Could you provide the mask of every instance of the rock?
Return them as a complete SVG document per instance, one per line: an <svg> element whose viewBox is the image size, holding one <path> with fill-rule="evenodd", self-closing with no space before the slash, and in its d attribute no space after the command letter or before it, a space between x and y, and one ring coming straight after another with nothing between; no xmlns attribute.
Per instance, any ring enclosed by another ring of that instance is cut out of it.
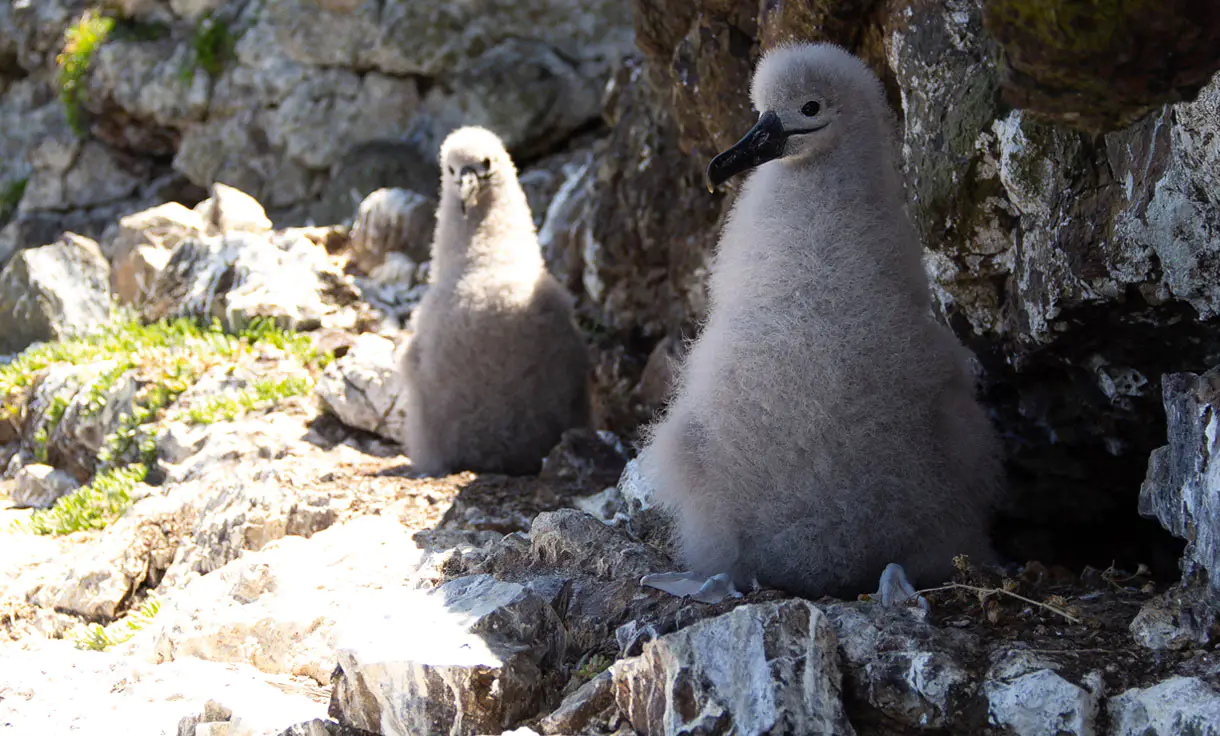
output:
<svg viewBox="0 0 1220 736"><path fill-rule="evenodd" d="M394 342L374 334L362 334L348 352L328 366L316 386L315 391L328 409L347 425L379 434L392 440L402 436L405 413L403 394L399 387L400 376Z"/></svg>
<svg viewBox="0 0 1220 736"><path fill-rule="evenodd" d="M116 296L121 304L139 306L147 297L162 272L168 263L171 255L169 251L145 245L137 245L117 255L112 273L112 287Z"/></svg>
<svg viewBox="0 0 1220 736"><path fill-rule="evenodd" d="M539 475L541 479L575 488L603 488L614 485L622 474L627 461L627 451L619 438L610 432L585 429L570 429L563 433L559 442L544 459L542 468Z"/></svg>
<svg viewBox="0 0 1220 736"><path fill-rule="evenodd" d="M479 56L468 68L454 75L451 90L438 90L426 99L422 138L424 147L435 151L451 131L462 125L479 125L495 131L515 157L531 157L550 150L583 126L599 117L601 112L601 84L590 84L577 63L564 57L548 44L520 39L507 39Z"/></svg>
<svg viewBox="0 0 1220 736"><path fill-rule="evenodd" d="M1096 721L1104 686L1100 671L1086 674L1081 686L1066 680L1043 662L1018 650L1010 653L1000 652L983 686L988 700L990 722L1006 727L1016 734L1033 736L1067 734L1090 735L1096 733Z"/></svg>
<svg viewBox="0 0 1220 736"><path fill-rule="evenodd" d="M356 299L354 288L330 259L324 247L298 231L288 230L270 234L236 231L222 236L187 239L178 246L155 283L142 309L145 319L152 320L178 316L216 317L229 329L237 329L256 318L272 319L283 327L306 329L320 325Z"/></svg>
<svg viewBox="0 0 1220 736"><path fill-rule="evenodd" d="M23 466L15 475L16 484L10 498L15 507L45 509L52 507L58 499L80 488L79 483L69 474L49 466L35 463Z"/></svg>
<svg viewBox="0 0 1220 736"><path fill-rule="evenodd" d="M388 253L403 253L416 263L428 260L435 220L436 202L413 191L397 188L382 188L371 193L361 202L351 234L351 256L358 267L366 273L370 273L384 262Z"/></svg>
<svg viewBox="0 0 1220 736"><path fill-rule="evenodd" d="M0 335L0 354L19 352L34 342L54 340L91 331L108 322L110 317L109 266L95 242L68 232L55 244L25 250L13 257L0 273L0 317L5 321L5 329Z"/></svg>
<svg viewBox="0 0 1220 736"><path fill-rule="evenodd" d="M182 503L160 499L147 499L134 507L107 530L95 544L77 546L56 563L31 569L10 588L10 592L24 591L25 600L37 606L73 614L92 621L108 622L114 620L138 589L156 587L175 556L189 512Z"/></svg>
<svg viewBox="0 0 1220 736"><path fill-rule="evenodd" d="M1202 681L1192 677L1173 677L1154 686L1128 690L1111 699L1107 708L1112 724L1112 733L1116 736L1167 736L1171 734L1195 733L1205 736L1220 734L1220 693Z"/></svg>
<svg viewBox="0 0 1220 736"><path fill-rule="evenodd" d="M29 154L32 171L21 204L23 210L61 211L70 209L95 207L120 201L135 196L143 183L153 178L154 167L149 163L119 152L94 140L82 141L67 127L66 120L58 130L51 131Z"/></svg>
<svg viewBox="0 0 1220 736"><path fill-rule="evenodd" d="M548 602L522 585L479 575L452 580L427 593L388 592L365 609L362 620L349 620L337 639L340 670L333 692L331 710L345 725L384 734L433 733L473 734L498 733L540 710L555 687L556 669L566 647L563 626Z"/></svg>
<svg viewBox="0 0 1220 736"><path fill-rule="evenodd" d="M1139 500L1139 514L1158 520L1172 534L1188 541L1183 562L1183 572L1186 579L1205 579L1214 605L1220 605L1220 479L1207 461L1219 448L1217 437L1218 427L1216 413L1220 403L1220 371L1213 370L1201 375L1186 373L1169 374L1162 378L1164 403L1168 426L1168 444L1152 452Z"/></svg>
<svg viewBox="0 0 1220 736"><path fill-rule="evenodd" d="M196 506L197 517L191 527L188 538L167 576L167 586L180 587L198 574L207 574L240 557L245 551L255 551L287 535L309 536L332 525L338 519L338 509L350 503L350 498L304 487L331 469L335 459L321 455L305 437L304 418L280 413L261 418L254 417L210 426L204 439L179 436L184 452L192 453L176 464L163 464L167 484L172 484L171 497Z"/></svg>
<svg viewBox="0 0 1220 736"><path fill-rule="evenodd" d="M560 707L539 722L543 734L568 734L581 732L595 715L613 706L615 702L613 672L607 669L595 676L563 700Z"/></svg>
<svg viewBox="0 0 1220 736"><path fill-rule="evenodd" d="M1216 133L1220 116L1220 80L1214 80L1201 90L1194 102L1167 107L1142 125L1156 129L1159 135L1152 136L1151 150L1142 150L1129 136L1111 136L1107 143L1111 160L1118 163L1115 173L1133 207L1119 216L1115 229L1128 248L1152 248L1163 270L1163 286L1174 298L1189 303L1203 320L1220 316L1220 292L1216 280L1217 271L1213 259L1220 250L1220 242L1214 234L1220 226L1217 206L1220 202L1220 183L1212 173L1220 163L1220 146ZM1159 174L1161 178L1153 184L1147 180Z"/></svg>
<svg viewBox="0 0 1220 736"><path fill-rule="evenodd" d="M187 722L186 734L204 734L204 730L196 726L204 715L216 717L218 712L230 712L230 734L274 736L290 725L325 716L324 706L308 688L288 678L263 675L250 668L189 659L165 665L153 665L107 652L78 651L67 641L50 641L23 650L6 647L0 651L0 687L6 694L0 710L5 723L17 731L68 733L79 730L115 733L133 731L133 724L142 724L139 732L173 733L176 724Z"/></svg>
<svg viewBox="0 0 1220 736"><path fill-rule="evenodd" d="M1146 648L1159 651L1168 650L1181 650L1193 647L1205 647L1218 634L1215 604L1209 604L1207 591L1202 584L1194 583L1173 586L1163 594L1153 598L1145 603L1130 624L1129 629L1134 640Z"/></svg>
<svg viewBox="0 0 1220 736"><path fill-rule="evenodd" d="M197 205L194 211L202 218L208 229L207 234L217 235L236 231L258 233L270 231L273 227L261 204L253 197L235 188L217 182L212 184L209 198Z"/></svg>
<svg viewBox="0 0 1220 736"><path fill-rule="evenodd" d="M1182 1L1154 8L1139 6L1103 9L1083 0L1060 0L1046 5L1018 0L1003 0L986 4L985 18L988 30L1003 48L1005 64L1004 89L1006 99L1014 106L1031 109L1047 117L1094 132L1125 127L1165 103L1191 99L1220 67L1220 54L1215 51L1220 38L1220 11Z"/></svg>
<svg viewBox="0 0 1220 736"><path fill-rule="evenodd" d="M628 580L634 585L641 576L657 570L662 559L649 549L582 512L569 509L542 513L535 518L530 529L531 552L539 563L545 566L561 565L565 571L578 571L597 578L612 580Z"/></svg>
<svg viewBox="0 0 1220 736"><path fill-rule="evenodd" d="M833 629L823 613L807 601L795 599L773 603L742 605L718 617L705 620L644 645L643 655L613 664L613 677L618 707L638 733L659 734L716 730L743 734L784 733L855 734L843 708L840 673Z"/></svg>
<svg viewBox="0 0 1220 736"><path fill-rule="evenodd" d="M175 14L185 17L186 19L194 21L207 14L211 13L224 4L225 0L169 0L170 6Z"/></svg>
<svg viewBox="0 0 1220 736"><path fill-rule="evenodd" d="M443 77L459 73L480 57L482 52L512 38L543 42L565 56L604 70L630 45L630 11L624 4L602 0L575 6L554 0L537 0L495 8L495 13L472 7L443 10L429 3L412 0L396 4L383 13L347 2L333 3L323 10L296 0L277 0L270 4L259 20L275 33L272 43L285 49L295 60L310 65L372 67L392 74Z"/></svg>
<svg viewBox="0 0 1220 736"><path fill-rule="evenodd" d="M219 662L247 663L263 672L310 677L320 685L327 685L337 662L330 642L336 628L379 589L398 587L410 578L421 560L421 550L412 542L410 532L396 521L384 517L368 516L323 530L307 538L294 536L278 539L186 584L165 599L155 621L133 641L134 650L151 661L165 662L196 658Z"/></svg>
<svg viewBox="0 0 1220 736"><path fill-rule="evenodd" d="M175 202L171 202L120 219L118 235L113 245L111 288L123 304L138 304L148 292L167 263L172 250L189 237L201 235L207 226L201 215Z"/></svg>
<svg viewBox="0 0 1220 736"><path fill-rule="evenodd" d="M958 732L982 730L985 724L968 720L968 715L982 710L975 706L980 695L979 676L964 666L982 645L975 636L957 630L931 626L917 609L899 608L889 612L873 603L828 604L823 609L834 627L843 661L846 687L868 706L867 722L882 724L899 724L910 729L946 729ZM863 729L865 717L863 713L854 720Z"/></svg>
<svg viewBox="0 0 1220 736"><path fill-rule="evenodd" d="M64 363L51 366L36 383L26 405L23 433L27 446L44 451L46 460L51 464L67 471L82 481L92 475L98 463L98 456L108 436L119 429L124 415L131 413L136 393L139 388L135 370L119 359L76 365Z"/></svg>

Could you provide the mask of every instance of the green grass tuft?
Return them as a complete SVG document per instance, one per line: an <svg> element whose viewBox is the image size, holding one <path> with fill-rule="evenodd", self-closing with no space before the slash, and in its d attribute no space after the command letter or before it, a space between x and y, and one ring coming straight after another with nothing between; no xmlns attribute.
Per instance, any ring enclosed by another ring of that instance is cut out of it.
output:
<svg viewBox="0 0 1220 736"><path fill-rule="evenodd" d="M57 395L52 398L44 416L44 425L36 431L32 439L36 458L42 463L46 463L48 458L48 446L50 438L60 423L69 405L67 400L63 396Z"/></svg>
<svg viewBox="0 0 1220 736"><path fill-rule="evenodd" d="M270 378L257 380L248 388L231 394L214 397L198 406L192 407L184 412L181 419L190 423L204 425L224 421L230 421L245 412L256 408L268 406L286 398L307 395L313 388L313 381L307 377L301 376L284 378Z"/></svg>
<svg viewBox="0 0 1220 736"><path fill-rule="evenodd" d="M28 182L28 178L21 178L0 188L0 227L4 226L12 218L24 196Z"/></svg>
<svg viewBox="0 0 1220 736"><path fill-rule="evenodd" d="M116 323L97 334L34 346L0 368L0 418L21 417L29 391L46 369L57 364L85 365L102 361L116 361L84 389L84 414L100 412L113 385L125 375L134 375L139 385L130 411L120 415L118 428L103 440L97 471L89 485L60 499L53 508L36 512L21 527L38 534L63 534L104 527L123 514L131 503L131 491L145 476L156 457L156 427L168 408L210 368L236 361L253 352L253 346L282 353L307 368L321 369L334 355L316 353L310 336L279 329L272 320L255 320L237 334L225 334L218 321L206 324L188 318L145 325L133 320ZM209 423L235 418L239 413L292 396L309 394L314 384L308 375L260 379L241 392L213 398L178 415L193 423ZM56 395L46 410L43 426L33 440L39 459L46 462L46 445L68 407L69 399Z"/></svg>
<svg viewBox="0 0 1220 736"><path fill-rule="evenodd" d="M74 637L77 648L82 650L103 651L109 648L129 641L135 634L148 626L160 611L161 603L155 595L151 595L145 602L122 618L105 627L98 624L92 624L85 627L83 631Z"/></svg>
<svg viewBox="0 0 1220 736"><path fill-rule="evenodd" d="M234 56L237 40L224 21L208 15L202 18L196 27L191 42L190 56L182 71L182 80L188 84L193 81L196 69L201 69L213 78L218 77L223 70L225 63Z"/></svg>
<svg viewBox="0 0 1220 736"><path fill-rule="evenodd" d="M79 136L86 133L81 107L83 96L83 84L94 55L114 28L115 22L113 18L102 15L94 8L85 12L76 23L69 27L65 33L65 44L62 51L56 58L59 69L59 97L65 109L69 124Z"/></svg>
<svg viewBox="0 0 1220 736"><path fill-rule="evenodd" d="M35 511L27 521L20 525L25 530L42 535L61 535L93 529L103 529L123 514L131 504L131 494L137 484L145 479L148 468L145 464L135 463L122 468L99 471L88 485L59 499L51 509Z"/></svg>

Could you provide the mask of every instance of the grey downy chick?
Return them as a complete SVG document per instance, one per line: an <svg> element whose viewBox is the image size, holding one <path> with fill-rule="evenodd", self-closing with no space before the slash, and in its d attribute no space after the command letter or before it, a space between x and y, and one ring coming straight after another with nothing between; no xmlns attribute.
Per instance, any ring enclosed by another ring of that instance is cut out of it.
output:
<svg viewBox="0 0 1220 736"><path fill-rule="evenodd" d="M919 240L905 214L892 119L879 80L861 61L836 46L801 44L774 49L759 62L750 91L761 118L742 140L710 162L710 186L751 170L721 235L709 283L709 317L685 360L677 390L662 421L651 428L640 466L660 502L676 516L681 554L694 574L649 576L644 582L680 595L696 592L710 600L755 581L803 596L851 596L867 590L883 569L882 600L914 593L903 571L919 582L939 582L949 576L955 554L989 559L988 515L1000 489L1001 460L996 434L976 399L968 352L933 318ZM700 591L688 584L712 576Z"/></svg>
<svg viewBox="0 0 1220 736"><path fill-rule="evenodd" d="M448 135L441 148L441 195L432 250L432 283L412 317L413 335L404 354L406 413L404 445L415 467L433 475L463 470L517 474L533 474L567 428L585 426L590 422L589 363L586 349L574 323L571 297L546 270L525 195L519 184L514 164L499 138L484 128L464 127Z"/></svg>

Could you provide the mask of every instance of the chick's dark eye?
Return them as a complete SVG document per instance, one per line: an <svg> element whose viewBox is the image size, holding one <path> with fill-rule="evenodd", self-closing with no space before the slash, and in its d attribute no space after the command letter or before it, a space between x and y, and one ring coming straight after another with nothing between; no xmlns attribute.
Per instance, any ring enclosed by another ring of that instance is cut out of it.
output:
<svg viewBox="0 0 1220 736"><path fill-rule="evenodd" d="M448 168L450 175L455 175L456 173L454 167L450 166Z"/></svg>
<svg viewBox="0 0 1220 736"><path fill-rule="evenodd" d="M482 163L483 167L485 171L489 171L491 167L491 162L490 158L485 158Z"/></svg>
<svg viewBox="0 0 1220 736"><path fill-rule="evenodd" d="M801 108L801 113L809 117L815 117L820 111L821 105L816 101L807 101Z"/></svg>

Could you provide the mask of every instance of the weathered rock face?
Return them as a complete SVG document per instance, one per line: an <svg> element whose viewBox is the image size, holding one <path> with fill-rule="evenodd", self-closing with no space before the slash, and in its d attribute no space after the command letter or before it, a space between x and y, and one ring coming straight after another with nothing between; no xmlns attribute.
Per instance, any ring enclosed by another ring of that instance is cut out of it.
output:
<svg viewBox="0 0 1220 736"><path fill-rule="evenodd" d="M317 384L316 391L326 407L346 425L392 438L400 437L405 420L405 407L402 401L401 374L393 341L373 334L365 334L358 337L347 353L329 366Z"/></svg>
<svg viewBox="0 0 1220 736"><path fill-rule="evenodd" d="M1157 520L1174 535L1188 541L1182 563L1186 583L1196 582L1206 586L1214 603L1220 607L1220 469L1210 462L1220 448L1217 436L1220 426L1220 372L1212 371L1200 376L1187 373L1166 375L1163 379L1163 392L1169 432L1169 444L1153 452L1140 496L1139 513Z"/></svg>
<svg viewBox="0 0 1220 736"><path fill-rule="evenodd" d="M0 354L15 353L37 341L47 341L89 332L107 323L110 317L109 264L94 241L68 232L56 243L24 251L7 264L0 273L0 317L6 325L0 335Z"/></svg>
<svg viewBox="0 0 1220 736"><path fill-rule="evenodd" d="M745 734L783 733L855 734L843 708L840 673L834 633L823 612L806 601L792 600L778 603L745 605L719 617L705 620L646 644L641 656L616 663L613 676L617 703L638 734L662 734L721 731Z"/></svg>
<svg viewBox="0 0 1220 736"><path fill-rule="evenodd" d="M473 576L450 581L431 592L411 598L383 596L366 620L348 622L353 628L338 634L339 674L331 707L345 724L382 734L446 733L463 734L499 733L538 710L554 685L555 669L564 648L564 627L546 599L523 585L498 581L490 576Z"/></svg>
<svg viewBox="0 0 1220 736"><path fill-rule="evenodd" d="M70 474L50 466L34 463L22 467L15 475L15 488L10 498L16 508L49 508L61 497L77 489L80 485Z"/></svg>
<svg viewBox="0 0 1220 736"><path fill-rule="evenodd" d="M1027 108L1054 120L1094 131L1126 127L1163 104L1192 99L1220 67L1220 11L1213 5L1188 2L1104 4L1075 0L1002 0L986 3L985 24L1004 50L1005 65L1003 85L1006 99L1016 107Z"/></svg>
<svg viewBox="0 0 1220 736"><path fill-rule="evenodd" d="M630 5L608 0L577 4L548 0L517 2L488 0L451 7L411 0L380 4L294 0L188 0L109 3L116 25L85 61L78 112L86 135L78 136L58 98L55 61L65 34L90 4L71 0L5 5L0 21L0 127L7 131L0 150L0 215L10 192L25 191L0 241L0 252L44 244L45 230L62 229L69 222L85 235L99 236L108 220L172 198L192 206L217 181L242 189L267 205L277 221L298 225L311 218L326 225L349 216L359 198L379 187L402 186L432 197L436 186L435 148L449 131L461 124L482 124L496 129L518 155L533 156L548 152L599 118L602 86L632 41Z"/></svg>
<svg viewBox="0 0 1220 736"><path fill-rule="evenodd" d="M1115 82L1112 74L1078 56L1056 66L1063 79L1033 78L1019 67L1033 57L1012 52L1026 37L1002 35L1003 13L1088 7L1090 13L1111 13L1086 3L992 3L986 18L979 0L924 2L767 3L759 10L715 2L677 3L637 0L637 38L656 80L670 95L682 142L704 156L738 138L752 121L743 80L760 52L782 39L830 40L844 45L865 59L884 80L899 117L903 160L913 218L926 245L926 264L940 312L977 355L985 371L985 398L1007 440L1014 495L1002 527L1006 551L1019 559L1038 557L1080 562L1142 559L1170 570L1173 554L1158 552L1165 539L1131 512L1148 451L1163 443L1156 386L1162 372L1205 370L1220 360L1213 319L1216 184L1213 171L1220 83L1208 83L1215 44L1203 42L1213 25L1209 15L1187 34L1167 30L1190 15L1144 27L1131 15L1118 38L1140 38L1144 49L1188 44L1194 55L1166 62L1180 71ZM715 231L701 227L689 238L683 222L663 242L684 244L680 255L658 256L657 266L670 276L709 250ZM1083 125L1091 112L1102 111L1112 132L1097 138L1035 116L1037 110L1064 120L1072 108ZM1022 101L1031 109L1010 109L1001 98L1022 84L1048 94L1055 83L1059 108L1031 94ZM611 326L634 314L629 300L595 299ZM675 148L655 148L648 164L657 171L687 157ZM1143 53L1126 50L1103 68L1132 74ZM1061 28L1061 40L1102 38L1087 22L1082 29ZM660 303L689 305L694 282L677 282L675 298ZM1093 75L1096 95L1068 92ZM635 387L641 358L618 379ZM1056 47L1030 45L1027 51L1058 59ZM1098 546L1090 528L1122 543ZM711 198L691 189L692 201L711 205ZM1162 102L1194 98L1198 100L1160 108ZM1088 536L1091 550L1075 542Z"/></svg>

